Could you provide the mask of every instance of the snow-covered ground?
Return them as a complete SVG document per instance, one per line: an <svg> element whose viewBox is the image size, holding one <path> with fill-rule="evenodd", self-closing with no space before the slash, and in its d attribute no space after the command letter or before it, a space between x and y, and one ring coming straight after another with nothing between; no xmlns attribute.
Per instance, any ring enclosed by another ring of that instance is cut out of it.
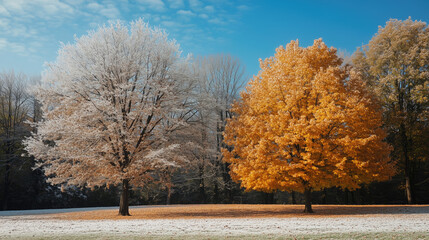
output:
<svg viewBox="0 0 429 240"><path fill-rule="evenodd" d="M88 211L105 210L114 209L118 209L118 206L114 206L110 207L99 207L77 208L73 208L51 209L46 209L24 210L16 210L4 211L0 211L0 218L3 216L14 216L33 215L54 214L59 213L80 212ZM159 207L157 206L147 206L141 205L143 206L131 206L131 208L142 208L155 207Z"/></svg>
<svg viewBox="0 0 429 240"><path fill-rule="evenodd" d="M53 209L45 209L25 210L16 210L4 211L0 211L0 216L16 216L31 215L52 214L58 213L77 212L85 211L102 210L115 209L119 207L114 206L116 207L102 207L82 208L73 208Z"/></svg>
<svg viewBox="0 0 429 240"><path fill-rule="evenodd" d="M66 236L80 237L91 236L178 236L186 237L195 236L262 236L267 235L284 236L314 234L369 233L398 233L405 237L409 233L422 233L424 237L429 236L429 207L423 207L417 211L401 214L380 214L325 217L321 216L309 217L267 218L250 218L244 219L238 218L210 219L169 219L135 220L57 220L48 215L31 215L46 213L41 210L0 212L0 239L6 238L38 238ZM43 210L49 213L57 213L74 211L95 210L91 209L71 209ZM94 208L100 210L109 208Z"/></svg>
<svg viewBox="0 0 429 240"><path fill-rule="evenodd" d="M171 235L175 236L188 235L212 235L216 236L223 235L236 235L269 234L273 235L312 234L363 232L422 232L429 233L429 214L411 214L409 215L387 215L371 217L360 217L302 218L263 218L241 219L193 219L129 220L93 220L77 221L44 219L39 217L23 216L0 217L0 236L6 237L20 237L31 236L35 237L58 236L89 234L105 235L110 236L120 234L145 236L150 235Z"/></svg>

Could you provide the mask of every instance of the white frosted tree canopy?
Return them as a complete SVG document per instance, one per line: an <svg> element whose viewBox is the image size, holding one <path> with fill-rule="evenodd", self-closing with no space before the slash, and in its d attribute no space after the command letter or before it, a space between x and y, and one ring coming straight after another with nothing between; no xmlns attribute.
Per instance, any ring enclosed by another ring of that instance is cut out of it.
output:
<svg viewBox="0 0 429 240"><path fill-rule="evenodd" d="M43 105L44 120L37 124L37 132L30 138L26 140L26 150L39 159L38 166L43 166L50 182L54 184L69 184L81 186L101 186L107 184L118 184L126 180L135 185L143 184L148 175L154 168L167 164L175 164L174 158L168 156L176 146L168 143L168 134L185 124L186 119L193 113L189 106L191 102L189 92L193 82L188 66L188 61L180 56L179 46L174 41L170 41L162 30L150 28L147 24L140 20L130 24L129 29L125 24L118 23L103 27L75 40L74 44L62 45L56 62L50 63L43 77L41 86L36 89L35 93L37 98Z"/></svg>

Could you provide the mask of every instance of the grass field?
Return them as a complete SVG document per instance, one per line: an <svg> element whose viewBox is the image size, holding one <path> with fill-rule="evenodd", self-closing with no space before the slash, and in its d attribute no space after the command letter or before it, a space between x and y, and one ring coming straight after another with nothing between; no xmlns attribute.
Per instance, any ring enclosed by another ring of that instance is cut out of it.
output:
<svg viewBox="0 0 429 240"><path fill-rule="evenodd" d="M323 205L314 205L315 214L302 214L303 206L299 205L174 205L172 206L153 206L130 208L131 217L117 216L117 209L113 209L59 213L32 215L26 215L25 211L11 215L0 216L0 239L429 239L429 205L365 206Z"/></svg>

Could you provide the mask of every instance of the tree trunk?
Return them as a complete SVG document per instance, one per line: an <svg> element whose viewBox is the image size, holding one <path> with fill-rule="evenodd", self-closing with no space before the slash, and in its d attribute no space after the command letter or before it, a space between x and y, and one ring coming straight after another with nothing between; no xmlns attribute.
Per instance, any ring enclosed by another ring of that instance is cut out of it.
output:
<svg viewBox="0 0 429 240"><path fill-rule="evenodd" d="M199 167L199 189L200 199L200 203L206 203L207 199L206 191L205 186L205 177L206 163L206 159L209 159L208 155L206 151L209 147L208 148L207 134L206 129L202 129L201 134L201 140L203 148L203 157L201 158L202 162L200 163L202 163Z"/></svg>
<svg viewBox="0 0 429 240"><path fill-rule="evenodd" d="M7 210L8 209L9 187L9 181L10 165L9 160L7 160L6 165L4 179L3 200L2 198L2 201L1 206L3 210Z"/></svg>
<svg viewBox="0 0 429 240"><path fill-rule="evenodd" d="M411 180L411 163L409 158L408 149L408 140L406 134L405 124L401 122L400 129L401 145L403 152L404 156L405 170L404 168L405 176L405 187L407 199L407 203L409 204L413 204L414 202L414 195L412 189L413 188Z"/></svg>
<svg viewBox="0 0 429 240"><path fill-rule="evenodd" d="M229 163L224 163L223 178L225 186L225 193L227 201L227 203L232 203L233 201L233 194L234 196L233 189L233 185L232 180L229 173Z"/></svg>
<svg viewBox="0 0 429 240"><path fill-rule="evenodd" d="M129 181L128 179L124 179L122 183L122 190L121 194L120 201L119 215L124 216L130 216L129 211L129 201L128 196L129 198Z"/></svg>
<svg viewBox="0 0 429 240"><path fill-rule="evenodd" d="M291 192L292 204L296 204L295 191L293 191Z"/></svg>
<svg viewBox="0 0 429 240"><path fill-rule="evenodd" d="M409 204L413 204L414 202L414 198L412 192L411 182L409 174L406 174L405 179L405 186L407 199L407 203Z"/></svg>
<svg viewBox="0 0 429 240"><path fill-rule="evenodd" d="M6 141L7 147L5 153L7 154L5 154L7 158L6 162L4 180L3 199L1 203L1 207L3 210L7 210L8 208L9 191L10 179L10 175L12 159L11 158L12 148L11 146L12 144L10 140L8 140ZM7 139L10 139L9 134L8 132L7 135Z"/></svg>
<svg viewBox="0 0 429 240"><path fill-rule="evenodd" d="M200 179L199 189L200 197L200 202L202 203L206 203L206 198L207 198L205 190L205 186L204 179L201 174Z"/></svg>
<svg viewBox="0 0 429 240"><path fill-rule="evenodd" d="M217 182L215 180L214 187L214 203L219 203L219 190Z"/></svg>
<svg viewBox="0 0 429 240"><path fill-rule="evenodd" d="M167 186L167 196L166 205L170 205L171 201L171 186L169 183Z"/></svg>
<svg viewBox="0 0 429 240"><path fill-rule="evenodd" d="M325 204L327 203L327 191L325 187L323 190L322 201L322 203Z"/></svg>
<svg viewBox="0 0 429 240"><path fill-rule="evenodd" d="M312 206L312 201L311 188L306 188L304 193L305 201L305 206L304 213L313 213Z"/></svg>

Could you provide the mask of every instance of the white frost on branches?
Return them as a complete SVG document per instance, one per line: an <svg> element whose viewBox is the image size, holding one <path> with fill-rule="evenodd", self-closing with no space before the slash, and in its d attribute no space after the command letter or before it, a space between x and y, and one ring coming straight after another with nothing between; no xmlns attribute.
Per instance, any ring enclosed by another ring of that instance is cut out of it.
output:
<svg viewBox="0 0 429 240"><path fill-rule="evenodd" d="M35 91L36 98L41 102L44 120L36 124L37 132L25 141L27 151L38 160L38 167L43 167L52 184L89 185L119 184L124 179L130 180L135 185L143 184L150 172L160 165L176 164L167 157L177 146L169 146L169 133L185 126L187 121L195 114L193 107L194 101L191 94L194 82L187 59L180 56L179 46L175 42L167 39L167 34L159 29L153 29L141 20L129 24L131 29L120 23L105 26L80 38L76 38L75 43L63 45L55 62L50 64L42 79L42 83Z"/></svg>

